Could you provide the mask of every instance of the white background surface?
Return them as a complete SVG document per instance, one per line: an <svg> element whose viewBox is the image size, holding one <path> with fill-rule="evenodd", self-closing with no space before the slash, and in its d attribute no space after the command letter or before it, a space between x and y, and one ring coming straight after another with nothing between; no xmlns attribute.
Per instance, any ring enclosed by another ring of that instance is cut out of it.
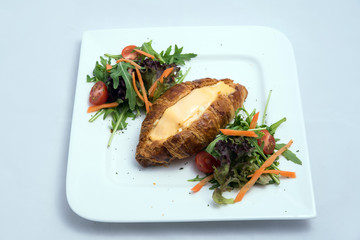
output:
<svg viewBox="0 0 360 240"><path fill-rule="evenodd" d="M210 239L229 238L254 239L360 239L360 231L358 227L359 205L358 176L360 167L358 149L358 138L360 113L358 103L360 99L358 94L360 57L360 0L328 1L253 1L185 1L181 2L157 1L109 1L102 3L98 1L0 1L0 49L1 89L0 100L2 104L0 123L0 239L168 239ZM285 34L292 42L296 57L309 149L318 218L309 220L289 221L263 221L191 223L112 224L90 222L75 215L67 204L65 193L65 180L70 129L82 31L110 28L156 27L169 26L222 26L226 25L261 25L276 28Z"/></svg>

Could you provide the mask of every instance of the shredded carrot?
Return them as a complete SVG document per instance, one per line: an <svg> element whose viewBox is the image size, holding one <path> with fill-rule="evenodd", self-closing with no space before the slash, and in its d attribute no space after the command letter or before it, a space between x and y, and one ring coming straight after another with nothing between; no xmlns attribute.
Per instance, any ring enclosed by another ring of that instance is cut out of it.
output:
<svg viewBox="0 0 360 240"><path fill-rule="evenodd" d="M244 131L240 130L224 129L220 129L220 130L224 135L233 136L241 136L254 137L258 137L258 135L253 131Z"/></svg>
<svg viewBox="0 0 360 240"><path fill-rule="evenodd" d="M257 112L253 117L249 127L249 129L254 129L256 126L258 120L259 114L259 112Z"/></svg>
<svg viewBox="0 0 360 240"><path fill-rule="evenodd" d="M294 172L289 171L275 170L265 170L261 173L265 174L263 173L276 174L280 174L282 176L292 178L296 178L296 173ZM247 177L251 177L254 175L252 174Z"/></svg>
<svg viewBox="0 0 360 240"><path fill-rule="evenodd" d="M106 64L106 70L109 72L112 68L112 66L108 64Z"/></svg>
<svg viewBox="0 0 360 240"><path fill-rule="evenodd" d="M149 97L153 97L156 89L157 88L157 84L158 82L163 83L164 78L165 78L173 71L174 67L171 67L165 70L164 71L161 76L157 79L149 89Z"/></svg>
<svg viewBox="0 0 360 240"><path fill-rule="evenodd" d="M134 49L134 51L139 53L152 59L156 58L152 55L148 53L138 49Z"/></svg>
<svg viewBox="0 0 360 240"><path fill-rule="evenodd" d="M107 103L99 105L97 105L89 106L87 111L88 113L97 111L101 109L106 108L116 107L120 104L116 102L111 102L113 103Z"/></svg>
<svg viewBox="0 0 360 240"><path fill-rule="evenodd" d="M136 85L135 76L135 74L136 73L132 72L132 80L134 89L139 98L143 101L144 101L144 99L142 95L140 93Z"/></svg>
<svg viewBox="0 0 360 240"><path fill-rule="evenodd" d="M203 186L208 182L214 178L214 174L212 174L208 176L203 179L191 189L192 191L196 192L200 191Z"/></svg>
<svg viewBox="0 0 360 240"><path fill-rule="evenodd" d="M170 67L170 68L165 69L163 73L162 74L159 79L160 83L163 83L164 78L168 77L171 72L173 71L174 67Z"/></svg>
<svg viewBox="0 0 360 240"><path fill-rule="evenodd" d="M133 61L128 59L122 58L120 60L119 58L116 62L116 63L123 62L127 62L134 66L135 66L135 67L140 69L142 67L140 66Z"/></svg>
<svg viewBox="0 0 360 240"><path fill-rule="evenodd" d="M281 148L275 153L267 159L259 169L257 169L249 181L242 187L234 200L234 202L238 202L242 200L244 196L250 188L254 185L265 169L271 165L275 160L278 156L279 156L291 146L293 142L291 139L285 146Z"/></svg>
<svg viewBox="0 0 360 240"><path fill-rule="evenodd" d="M146 90L141 76L140 72L138 68L135 68L138 78L141 88L141 89L143 96L143 100L145 104L146 112L149 112L150 111L149 102L147 96Z"/></svg>
<svg viewBox="0 0 360 240"><path fill-rule="evenodd" d="M149 89L149 97L153 98L154 96L155 91L157 87L157 83L158 81L157 79Z"/></svg>

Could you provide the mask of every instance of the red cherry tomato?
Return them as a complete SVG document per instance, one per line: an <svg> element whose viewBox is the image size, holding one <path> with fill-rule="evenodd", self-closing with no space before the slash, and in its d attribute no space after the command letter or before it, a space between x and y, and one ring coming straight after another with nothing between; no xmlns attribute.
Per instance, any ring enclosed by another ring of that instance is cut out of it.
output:
<svg viewBox="0 0 360 240"><path fill-rule="evenodd" d="M108 98L108 92L107 87L105 83L101 81L99 81L95 83L90 92L89 102L94 105L99 105L105 103Z"/></svg>
<svg viewBox="0 0 360 240"><path fill-rule="evenodd" d="M266 154L272 154L274 152L275 146L275 140L273 136L266 130L261 130L262 133L264 133L264 136L259 139L257 139L258 145L261 146L264 141L263 153L264 152Z"/></svg>
<svg viewBox="0 0 360 240"><path fill-rule="evenodd" d="M125 59L134 60L140 55L138 53L133 51L136 47L135 45L130 45L126 47L122 50L122 54L121 54Z"/></svg>
<svg viewBox="0 0 360 240"><path fill-rule="evenodd" d="M218 167L220 166L220 161L219 161L214 157L210 154L205 151L198 152L195 158L196 167L202 172L205 173L210 173L214 172L214 170L213 166Z"/></svg>

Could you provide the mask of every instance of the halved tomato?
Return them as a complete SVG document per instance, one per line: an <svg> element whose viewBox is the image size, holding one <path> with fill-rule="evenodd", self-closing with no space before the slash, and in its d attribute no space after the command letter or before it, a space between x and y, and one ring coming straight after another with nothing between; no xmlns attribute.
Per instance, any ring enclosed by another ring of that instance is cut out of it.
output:
<svg viewBox="0 0 360 240"><path fill-rule="evenodd" d="M205 173L210 173L214 172L214 167L219 167L220 165L220 161L207 152L206 151L202 151L198 153L197 154L195 158L196 167L202 172Z"/></svg>
<svg viewBox="0 0 360 240"><path fill-rule="evenodd" d="M139 55L138 53L133 50L138 46L132 45L130 45L128 46L123 49L121 54L123 58L131 60L136 60Z"/></svg>
<svg viewBox="0 0 360 240"><path fill-rule="evenodd" d="M262 137L259 139L257 139L258 145L261 146L264 141L263 153L264 152L266 154L272 154L274 151L276 142L275 141L274 137L266 130L261 130L262 133L264 133L263 137Z"/></svg>
<svg viewBox="0 0 360 240"><path fill-rule="evenodd" d="M108 98L108 92L107 87L105 83L101 81L99 81L95 83L90 92L89 102L94 105L98 105L102 104L106 102Z"/></svg>

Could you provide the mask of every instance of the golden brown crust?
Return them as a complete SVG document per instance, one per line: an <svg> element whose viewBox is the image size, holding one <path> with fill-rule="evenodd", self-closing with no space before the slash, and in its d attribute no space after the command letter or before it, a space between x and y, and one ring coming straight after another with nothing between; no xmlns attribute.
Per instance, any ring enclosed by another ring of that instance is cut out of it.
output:
<svg viewBox="0 0 360 240"><path fill-rule="evenodd" d="M186 82L176 85L165 92L153 105L151 110L147 115L142 125L139 142L136 152L136 159L141 165L145 167L153 165L166 165L171 161L177 159L181 159L189 157L198 152L208 145L216 136L221 128L225 127L233 118L236 110L241 107L247 96L247 91L245 87L239 84L234 84L232 79L226 79L218 80L209 78L205 78L190 82ZM184 129L180 132L170 137L164 141L153 141L149 139L149 134L153 127L155 122L162 116L165 110L173 105L188 94L194 89L217 84L220 80L237 90L235 92L227 96L220 95L205 111L202 116L188 127Z"/></svg>

